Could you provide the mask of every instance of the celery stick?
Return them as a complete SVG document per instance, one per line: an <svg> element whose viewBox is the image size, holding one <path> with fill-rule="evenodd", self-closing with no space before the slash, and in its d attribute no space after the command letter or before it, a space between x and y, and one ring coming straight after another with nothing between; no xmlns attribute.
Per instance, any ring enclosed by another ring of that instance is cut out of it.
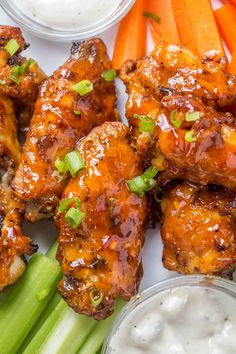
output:
<svg viewBox="0 0 236 354"><path fill-rule="evenodd" d="M81 315L76 314L66 303L62 298L58 301L54 299L51 301L58 302L52 313L48 313L48 317L40 328L36 331L34 336L31 341L23 352L23 354L30 354L34 353L41 354L76 354L88 335L93 329L97 322L94 320ZM58 298L60 294L56 294L54 297Z"/></svg>
<svg viewBox="0 0 236 354"><path fill-rule="evenodd" d="M114 309L114 313L110 317L105 320L98 322L93 330L93 331L86 340L83 346L78 350L77 354L95 354L100 351L99 350L103 344L104 341L110 330L115 318L125 303L122 299L115 305Z"/></svg>
<svg viewBox="0 0 236 354"><path fill-rule="evenodd" d="M61 273L60 268L57 262L51 260L47 257L37 253L31 259L24 274L15 285L11 287L7 295L0 304L0 353L9 354L15 354L21 345L40 315L55 291L56 285Z"/></svg>
<svg viewBox="0 0 236 354"><path fill-rule="evenodd" d="M55 260L56 259L56 255L58 247L58 242L56 241L49 249L45 255L46 256L52 260Z"/></svg>

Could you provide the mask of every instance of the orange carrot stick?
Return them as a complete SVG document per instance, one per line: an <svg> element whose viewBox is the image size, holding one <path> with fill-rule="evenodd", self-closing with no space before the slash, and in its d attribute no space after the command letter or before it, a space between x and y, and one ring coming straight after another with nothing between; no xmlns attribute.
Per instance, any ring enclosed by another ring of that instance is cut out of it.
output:
<svg viewBox="0 0 236 354"><path fill-rule="evenodd" d="M198 52L201 57L210 51L216 51L220 55L224 55L224 51L222 45L221 39L215 21L213 13L211 6L210 0L184 0L179 3L184 3L184 8L182 12L188 19L183 19L180 15L177 17L178 27L181 28L181 37L185 37L184 42L191 42L191 33L193 34L192 39L192 47L196 46ZM184 26L188 26L186 34L184 34ZM174 8L178 7L177 3ZM180 2L178 1L174 0L173 2ZM183 20L183 24L181 23Z"/></svg>
<svg viewBox="0 0 236 354"><path fill-rule="evenodd" d="M147 10L152 13L160 17L160 23L158 23L154 20L150 18L151 27L152 27L151 31L154 42L157 44L162 40L167 42L176 44L180 43L180 41L176 24L174 16L173 8L171 0L149 0L148 3Z"/></svg>
<svg viewBox="0 0 236 354"><path fill-rule="evenodd" d="M236 74L236 49L235 49L232 56L230 63L228 65L228 71L233 74Z"/></svg>
<svg viewBox="0 0 236 354"><path fill-rule="evenodd" d="M235 29L236 25L236 10L234 6L229 4L227 4L218 9L214 11L216 20L217 23L223 38L229 49L231 53L236 49L236 33Z"/></svg>
<svg viewBox="0 0 236 354"><path fill-rule="evenodd" d="M121 21L116 40L115 45L112 62L115 69L120 69L122 65L126 60L131 59L135 60L145 55L146 53L147 22L146 18L142 15L145 9L145 4L146 0L136 0L136 1L133 7L126 17Z"/></svg>
<svg viewBox="0 0 236 354"><path fill-rule="evenodd" d="M177 27L181 43L182 44L188 48L194 53L197 55L198 51L193 30L192 24L190 20L190 17L188 13L186 5L185 0L172 0L173 9Z"/></svg>

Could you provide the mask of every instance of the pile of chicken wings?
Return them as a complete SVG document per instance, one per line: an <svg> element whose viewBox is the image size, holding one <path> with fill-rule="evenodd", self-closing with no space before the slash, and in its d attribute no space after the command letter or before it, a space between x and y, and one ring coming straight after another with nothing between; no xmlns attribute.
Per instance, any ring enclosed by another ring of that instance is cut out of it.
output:
<svg viewBox="0 0 236 354"><path fill-rule="evenodd" d="M58 230L59 243L57 257L63 272L63 277L58 285L59 292L75 311L99 319L107 318L112 312L112 307L119 297L128 300L137 293L143 272L141 254L148 217L159 211L163 244L163 265L170 270L188 274L198 273L232 276L236 262L236 119L232 113L236 102L236 77L226 72L227 60L212 53L212 57L197 58L188 49L172 44L161 43L151 54L137 61L126 61L120 71L120 77L126 85L128 96L126 107L128 127L121 122L116 107L115 76L103 42L99 39L93 39L73 44L69 59L48 78L33 59L26 59L20 54L27 46L19 28L0 26L0 162L1 168L0 197L0 290L16 281L24 271L26 265L25 256L33 254L37 249L29 237L22 235L21 226L24 219L33 222L42 218L52 218ZM26 133L26 138L22 148L18 142L19 134ZM16 45L13 54L9 48L9 43Z"/></svg>

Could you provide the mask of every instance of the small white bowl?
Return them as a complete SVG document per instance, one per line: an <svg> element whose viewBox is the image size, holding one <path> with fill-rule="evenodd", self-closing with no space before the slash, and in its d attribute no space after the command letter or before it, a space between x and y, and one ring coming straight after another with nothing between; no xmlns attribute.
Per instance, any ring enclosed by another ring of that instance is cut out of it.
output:
<svg viewBox="0 0 236 354"><path fill-rule="evenodd" d="M34 20L35 19L24 14L21 10L17 8L12 0L1 0L0 5L7 14L17 23L22 27L37 36L45 39L50 40L64 42L68 42L73 41L80 40L91 37L103 32L112 26L124 17L128 12L132 6L136 0L122 0L119 5L117 9L100 22L93 25L78 27L67 29L62 28L60 29L44 25Z"/></svg>
<svg viewBox="0 0 236 354"><path fill-rule="evenodd" d="M217 277L212 276L194 275L190 275L188 276L181 276L162 281L158 283L151 287L132 299L123 309L119 315L114 322L110 332L105 342L102 350L102 354L110 354L110 343L113 337L122 324L127 318L139 305L144 304L148 300L166 290L170 290L179 287L193 286L214 289L222 292L234 297L236 302L236 283Z"/></svg>

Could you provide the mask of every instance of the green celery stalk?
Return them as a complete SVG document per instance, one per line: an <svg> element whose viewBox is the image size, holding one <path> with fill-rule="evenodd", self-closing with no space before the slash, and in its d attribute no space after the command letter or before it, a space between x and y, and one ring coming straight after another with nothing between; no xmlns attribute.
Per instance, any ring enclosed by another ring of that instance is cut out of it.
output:
<svg viewBox="0 0 236 354"><path fill-rule="evenodd" d="M111 328L113 322L119 312L124 305L126 303L122 300L118 300L120 301L115 305L114 309L114 313L110 317L105 320L98 322L95 327L93 331L86 340L83 346L78 350L77 354L95 354L100 351L99 350L101 347Z"/></svg>
<svg viewBox="0 0 236 354"><path fill-rule="evenodd" d="M7 289L7 296L3 293L2 302L0 299L0 354L15 354L22 344L28 334L54 293L56 288L56 285L61 275L61 271L58 263L39 253L37 253L30 260L26 271L16 284Z"/></svg>
<svg viewBox="0 0 236 354"><path fill-rule="evenodd" d="M53 312L48 312L48 316L45 315L46 320L40 328L35 328L33 331L35 335L22 353L25 354L31 354L35 353L40 354L76 354L79 349L95 326L97 322L92 319L75 313L66 303L57 292L52 301L56 305ZM49 304L47 309L50 309Z"/></svg>

